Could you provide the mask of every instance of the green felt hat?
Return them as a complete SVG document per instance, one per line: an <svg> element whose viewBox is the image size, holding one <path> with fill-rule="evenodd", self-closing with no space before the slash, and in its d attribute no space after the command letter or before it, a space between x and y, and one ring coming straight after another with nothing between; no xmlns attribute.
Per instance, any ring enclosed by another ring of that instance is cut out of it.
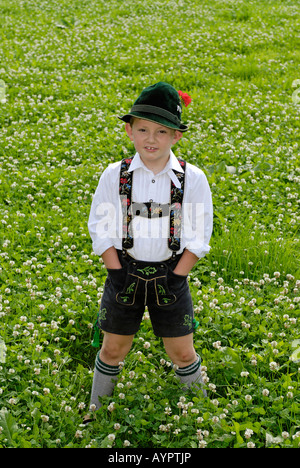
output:
<svg viewBox="0 0 300 468"><path fill-rule="evenodd" d="M184 132L188 130L188 126L181 123L182 106L179 92L172 86L164 82L160 82L144 89L135 102L129 113L119 118L125 122L129 123L132 117L148 120L179 131Z"/></svg>

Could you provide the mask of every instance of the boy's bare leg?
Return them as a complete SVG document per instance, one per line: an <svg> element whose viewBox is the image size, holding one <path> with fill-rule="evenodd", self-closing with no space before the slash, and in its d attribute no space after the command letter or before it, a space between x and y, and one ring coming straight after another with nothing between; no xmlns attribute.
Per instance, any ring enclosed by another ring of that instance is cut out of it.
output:
<svg viewBox="0 0 300 468"><path fill-rule="evenodd" d="M120 367L119 363L122 362L128 353L131 347L134 335L120 335L104 332L103 343L101 349L98 353L96 358L95 365L91 398L90 404L94 406L95 409L99 409L101 405L99 402L99 397L107 395L107 397L111 395L117 382L120 371ZM88 422L91 420L90 415L86 415L84 418L84 422Z"/></svg>
<svg viewBox="0 0 300 468"><path fill-rule="evenodd" d="M205 389L203 389L203 384L201 372L201 362L200 358L195 351L193 343L193 333L182 337L168 338L163 338L163 340L167 354L171 359L173 363L177 366L175 372L181 383L185 384L189 387L193 386L197 390L201 390L204 396L207 396Z"/></svg>
<svg viewBox="0 0 300 468"><path fill-rule="evenodd" d="M188 366L193 363L196 359L196 354L193 343L193 333L181 337L163 338L163 340L166 352L174 364L175 364L179 367L184 367Z"/></svg>
<svg viewBox="0 0 300 468"><path fill-rule="evenodd" d="M104 336L102 345L100 353L100 359L107 364L113 366L119 365L120 362L122 362L130 350L131 348L134 335L121 335L104 332Z"/></svg>

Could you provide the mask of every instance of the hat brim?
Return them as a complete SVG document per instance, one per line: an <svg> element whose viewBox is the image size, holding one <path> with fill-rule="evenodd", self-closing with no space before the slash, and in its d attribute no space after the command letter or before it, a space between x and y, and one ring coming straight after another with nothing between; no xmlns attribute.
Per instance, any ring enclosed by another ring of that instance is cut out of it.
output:
<svg viewBox="0 0 300 468"><path fill-rule="evenodd" d="M129 123L132 117L150 121L178 131L183 132L187 131L188 130L188 126L181 124L179 126L160 116L154 114L143 112L133 111L123 116L117 117L121 120L127 123Z"/></svg>

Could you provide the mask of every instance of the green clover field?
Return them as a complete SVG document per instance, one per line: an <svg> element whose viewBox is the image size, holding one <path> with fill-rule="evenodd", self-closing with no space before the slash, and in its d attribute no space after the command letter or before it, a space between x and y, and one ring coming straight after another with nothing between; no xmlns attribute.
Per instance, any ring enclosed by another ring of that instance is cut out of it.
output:
<svg viewBox="0 0 300 468"><path fill-rule="evenodd" d="M296 0L53 0L0 0L0 448L186 448L295 448L300 446L299 214L300 82L300 3ZM154 336L147 311L112 396L105 397L93 423L84 426L81 419L88 410L96 351L90 344L107 273L101 260L93 252L87 225L91 202L101 174L107 165L135 151L118 116L127 112L143 88L163 80L193 97L190 106L183 109L183 119L191 128L174 148L175 154L203 169L211 187L214 206L214 226L210 253L195 266L189 276L198 327L195 333L195 347L201 357L208 398L182 389L159 338Z"/></svg>

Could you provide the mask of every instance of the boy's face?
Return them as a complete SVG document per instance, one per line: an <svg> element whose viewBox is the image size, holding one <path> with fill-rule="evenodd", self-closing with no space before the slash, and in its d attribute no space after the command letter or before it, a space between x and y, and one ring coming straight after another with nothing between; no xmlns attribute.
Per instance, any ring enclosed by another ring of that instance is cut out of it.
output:
<svg viewBox="0 0 300 468"><path fill-rule="evenodd" d="M127 123L125 127L127 134L132 142L133 142L136 149L145 165L155 173L160 172L165 167L170 155L170 150L173 145L181 139L182 133L159 124L149 121L137 118L135 118L132 124Z"/></svg>

